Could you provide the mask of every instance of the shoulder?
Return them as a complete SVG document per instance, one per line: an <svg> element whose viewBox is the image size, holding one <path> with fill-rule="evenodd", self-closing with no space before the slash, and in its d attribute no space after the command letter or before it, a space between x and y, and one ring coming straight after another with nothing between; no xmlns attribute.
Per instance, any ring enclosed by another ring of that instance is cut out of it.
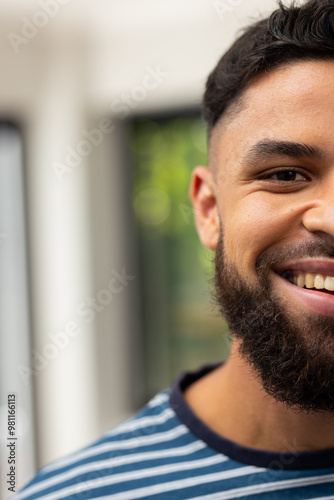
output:
<svg viewBox="0 0 334 500"><path fill-rule="evenodd" d="M91 445L65 458L55 462L41 469L30 483L17 495L15 499L74 498L94 498L116 492L122 492L124 486L127 490L130 480L133 488L139 488L145 475L149 478L151 467L161 466L161 474L166 466L172 463L176 456L184 456L199 448L198 441L179 420L169 402L169 391L163 391L155 396L140 412L107 433ZM91 494L95 490L96 496ZM158 468L155 473L160 473Z"/></svg>

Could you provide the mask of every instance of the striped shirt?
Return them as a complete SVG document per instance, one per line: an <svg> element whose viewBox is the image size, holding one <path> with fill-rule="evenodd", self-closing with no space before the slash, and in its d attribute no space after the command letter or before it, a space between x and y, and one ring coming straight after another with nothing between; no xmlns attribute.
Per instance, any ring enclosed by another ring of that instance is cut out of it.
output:
<svg viewBox="0 0 334 500"><path fill-rule="evenodd" d="M172 388L156 395L142 411L107 433L95 443L76 453L41 469L32 481L16 496L15 500L100 499L120 500L141 499L172 499L215 500L240 499L248 500L305 499L334 500L334 449L312 452L287 453L269 452L244 447L219 436L198 419L187 404L182 394L186 387L215 367L205 367L195 373L183 375Z"/></svg>

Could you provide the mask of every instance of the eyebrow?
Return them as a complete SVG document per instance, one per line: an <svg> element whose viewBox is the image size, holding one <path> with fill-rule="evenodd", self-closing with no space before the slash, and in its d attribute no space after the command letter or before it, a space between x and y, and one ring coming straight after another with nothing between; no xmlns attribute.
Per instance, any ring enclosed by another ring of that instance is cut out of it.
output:
<svg viewBox="0 0 334 500"><path fill-rule="evenodd" d="M321 148L303 143L265 139L252 146L242 158L242 162L249 164L252 164L257 161L277 157L302 158L308 158L320 160L325 157L325 153Z"/></svg>

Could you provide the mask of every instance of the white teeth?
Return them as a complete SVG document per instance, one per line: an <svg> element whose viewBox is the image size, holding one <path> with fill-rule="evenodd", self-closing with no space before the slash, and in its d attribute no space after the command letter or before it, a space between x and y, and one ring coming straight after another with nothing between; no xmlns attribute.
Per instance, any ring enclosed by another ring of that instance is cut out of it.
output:
<svg viewBox="0 0 334 500"><path fill-rule="evenodd" d="M314 286L314 275L313 275L310 273L306 273L305 276L305 284L306 288L313 288Z"/></svg>
<svg viewBox="0 0 334 500"><path fill-rule="evenodd" d="M334 291L334 277L331 277L327 276L325 280L324 285L325 289L329 290L330 291Z"/></svg>
<svg viewBox="0 0 334 500"><path fill-rule="evenodd" d="M290 276L290 281L297 286L303 288L305 287L309 289L312 288L319 289L317 290L325 289L329 291L334 291L334 276L325 276L319 273L315 274L316 273L300 273L297 275Z"/></svg>
<svg viewBox="0 0 334 500"><path fill-rule="evenodd" d="M317 289L323 289L324 287L324 283L325 281L323 275L319 274L317 274L314 279L314 287Z"/></svg>
<svg viewBox="0 0 334 500"><path fill-rule="evenodd" d="M299 274L297 278L297 286L302 287L302 289L305 285L305 280L303 275L301 274Z"/></svg>

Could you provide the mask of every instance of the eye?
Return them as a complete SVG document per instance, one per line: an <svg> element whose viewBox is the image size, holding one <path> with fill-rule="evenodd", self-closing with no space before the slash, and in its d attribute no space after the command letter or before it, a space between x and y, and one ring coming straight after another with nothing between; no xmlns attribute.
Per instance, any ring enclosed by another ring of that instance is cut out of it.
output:
<svg viewBox="0 0 334 500"><path fill-rule="evenodd" d="M308 181L309 179L306 175L296 170L292 169L283 169L285 170L280 170L275 172L266 174L261 177L261 179L269 180L272 179L276 181L281 182Z"/></svg>

